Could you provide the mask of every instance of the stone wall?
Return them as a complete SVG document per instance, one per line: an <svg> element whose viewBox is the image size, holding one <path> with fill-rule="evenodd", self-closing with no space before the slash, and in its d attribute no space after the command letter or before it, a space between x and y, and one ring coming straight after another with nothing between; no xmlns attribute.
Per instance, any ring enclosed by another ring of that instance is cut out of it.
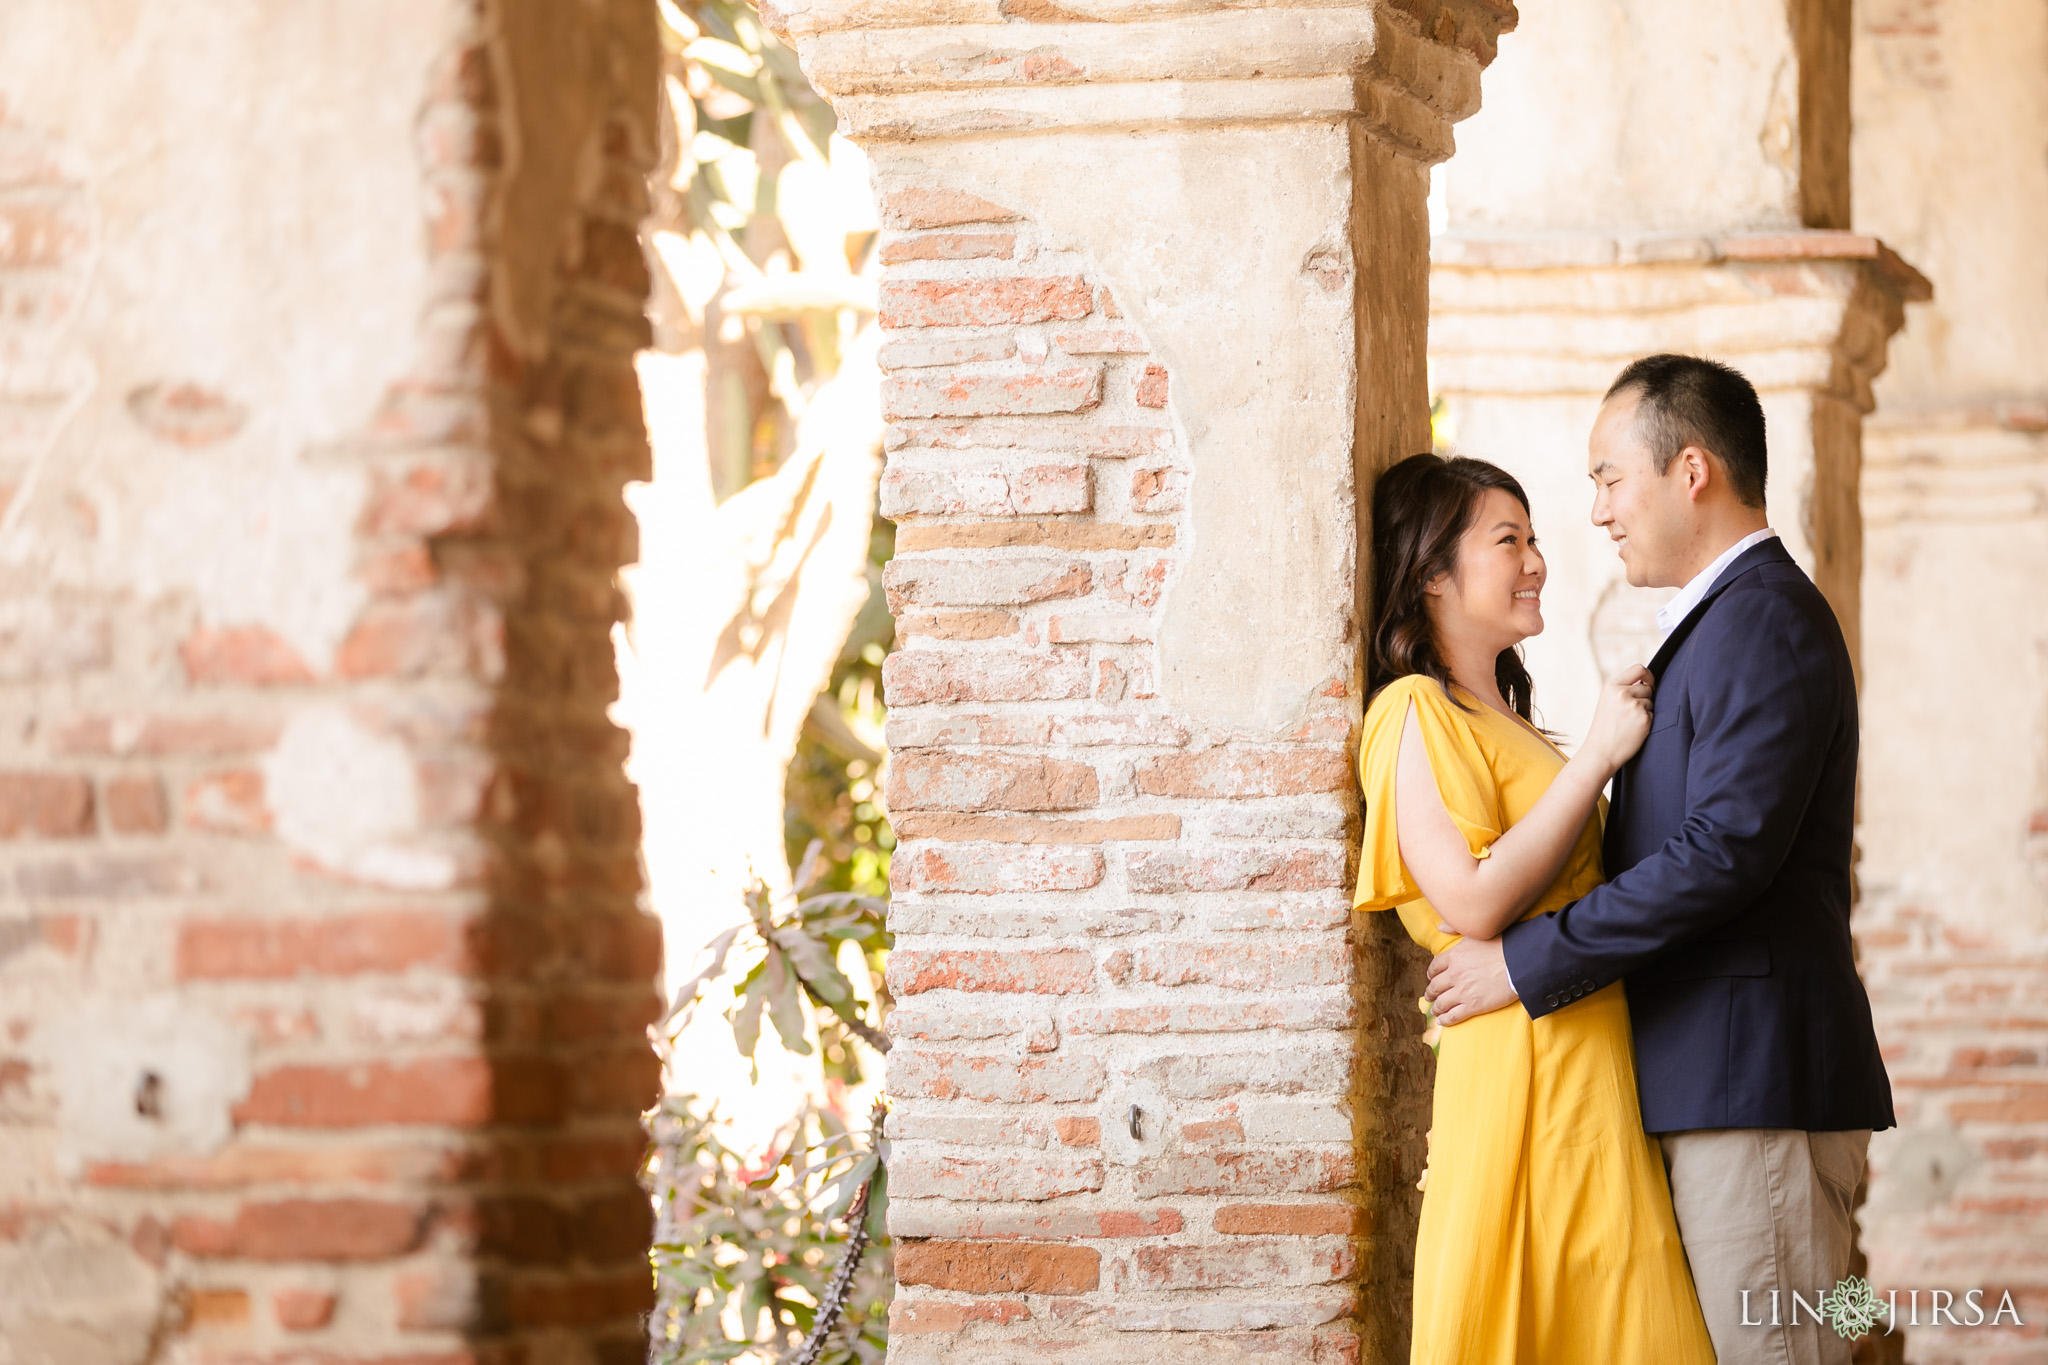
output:
<svg viewBox="0 0 2048 1365"><path fill-rule="evenodd" d="M660 939L636 905L638 817L610 722L613 571L635 551L619 488L646 468L631 352L644 343L643 172L654 156L653 16L640 5L385 3L256 7L26 0L0 14L0 893L0 1338L11 1361L302 1360L638 1359L648 1210L632 1179L656 1071L640 1032L654 1011Z"/></svg>
<svg viewBox="0 0 2048 1365"><path fill-rule="evenodd" d="M1857 223L1896 244L1934 280L1936 295L1896 339L1867 438L1862 497L1866 524L1862 920L1863 959L1900 1104L1900 1129L1877 1142L1865 1238L1876 1277L1902 1287L2011 1289L2030 1330L2020 1333L1928 1327L1912 1334L1911 1359L1935 1363L2040 1358L2048 1308L2048 703L2048 617L2038 599L2048 568L2048 137L2048 13L2032 3L1865 0L1857 6L1855 183Z"/></svg>

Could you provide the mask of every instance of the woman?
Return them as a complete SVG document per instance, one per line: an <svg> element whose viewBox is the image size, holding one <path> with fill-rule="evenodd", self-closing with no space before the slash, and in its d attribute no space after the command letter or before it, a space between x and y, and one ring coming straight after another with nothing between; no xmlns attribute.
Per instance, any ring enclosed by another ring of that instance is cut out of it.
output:
<svg viewBox="0 0 2048 1365"><path fill-rule="evenodd" d="M1530 720L1531 683L1516 646L1543 629L1539 598L1546 574L1521 486L1505 472L1483 461L1416 455L1386 473L1374 494L1375 562L1379 609L1370 662L1373 688L1360 754L1366 820L1356 906L1396 910L1413 939L1434 953L1459 934L1491 938L1516 918L1557 910L1600 883L1601 790L1649 732L1650 675L1637 668L1605 687L1587 739L1569 760ZM1618 982L1534 1023L1517 1007L1478 1016L1441 1030L1430 1151L1415 1266L1412 1361L1420 1365L1711 1365L1714 1359L1678 1236L1661 1159L1640 1123L1627 1006Z"/></svg>

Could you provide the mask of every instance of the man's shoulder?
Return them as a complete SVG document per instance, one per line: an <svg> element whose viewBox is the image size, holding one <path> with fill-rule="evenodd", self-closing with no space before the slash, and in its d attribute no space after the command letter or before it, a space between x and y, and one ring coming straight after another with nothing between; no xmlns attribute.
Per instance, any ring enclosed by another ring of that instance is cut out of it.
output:
<svg viewBox="0 0 2048 1365"><path fill-rule="evenodd" d="M1850 669L1845 635L1828 599L1794 563L1770 563L1753 568L1710 602L1699 620L1688 650L1695 666L1687 669L1686 692L1744 689L1764 678L1797 685L1816 699L1840 688Z"/></svg>
<svg viewBox="0 0 2048 1365"><path fill-rule="evenodd" d="M1722 637L1791 633L1801 638L1813 633L1841 639L1841 630L1830 603L1809 576L1791 560L1769 560L1750 567L1732 580L1707 604L1699 623L1700 633Z"/></svg>

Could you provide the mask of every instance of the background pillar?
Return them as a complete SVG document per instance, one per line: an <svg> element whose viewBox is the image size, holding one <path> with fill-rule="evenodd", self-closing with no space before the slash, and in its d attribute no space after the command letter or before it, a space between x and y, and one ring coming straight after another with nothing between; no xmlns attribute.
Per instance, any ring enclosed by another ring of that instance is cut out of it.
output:
<svg viewBox="0 0 2048 1365"><path fill-rule="evenodd" d="M1878 1139L1864 1231L1878 1282L2013 1294L2027 1330L1924 1326L1913 1334L1916 1353L1971 1364L2039 1354L2048 1310L2048 876L2048 622L2037 588L2048 571L2048 173L2048 10L2012 0L1966 5L1869 0L1857 6L1855 168L1858 224L1898 245L1934 279L1938 297L1896 338L1865 443L1864 750L1861 935L1877 1018L1899 1097L1900 1128Z"/></svg>
<svg viewBox="0 0 2048 1365"><path fill-rule="evenodd" d="M1460 155L1440 176L1441 233L1434 249L1431 361L1458 451L1499 461L1526 482L1551 561L1545 633L1527 646L1544 718L1569 735L1584 731L1600 676L1655 649L1654 606L1669 594L1628 589L1607 536L1590 525L1585 440L1602 393L1630 358L1662 350L1700 353L1735 364L1759 387L1771 428L1770 520L1834 604L1854 648L1860 626L1861 522L1856 506L1862 419L1905 302L1928 297L1928 283L1878 240L1848 233L1847 5L1759 0L1708 11L1696 6L1575 0L1532 20L1489 81L1489 109L1464 132Z"/></svg>

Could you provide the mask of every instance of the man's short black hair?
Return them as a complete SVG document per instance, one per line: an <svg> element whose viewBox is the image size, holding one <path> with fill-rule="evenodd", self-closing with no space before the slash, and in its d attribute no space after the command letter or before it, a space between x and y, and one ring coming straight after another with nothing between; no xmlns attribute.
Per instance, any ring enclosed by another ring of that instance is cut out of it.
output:
<svg viewBox="0 0 2048 1365"><path fill-rule="evenodd" d="M1631 390L1639 396L1635 428L1653 455L1657 472L1662 475L1685 446L1698 445L1719 459L1740 502L1752 507L1764 507L1767 472L1766 422L1756 390L1740 372L1719 362L1695 356L1660 354L1637 359L1625 368L1607 392L1607 399Z"/></svg>

